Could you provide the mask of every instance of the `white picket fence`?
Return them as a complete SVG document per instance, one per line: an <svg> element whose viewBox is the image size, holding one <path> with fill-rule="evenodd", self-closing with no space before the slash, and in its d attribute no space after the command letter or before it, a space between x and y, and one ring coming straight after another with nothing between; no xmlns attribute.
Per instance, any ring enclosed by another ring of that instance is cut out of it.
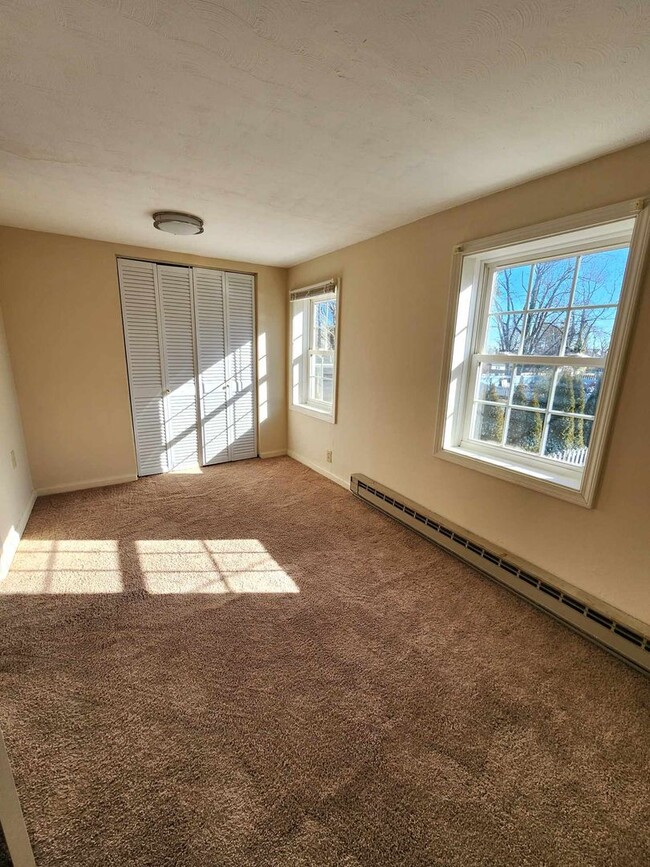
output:
<svg viewBox="0 0 650 867"><path fill-rule="evenodd" d="M583 466L586 461L588 451L588 447L578 448L566 449L561 452L549 455L552 459L578 466Z"/></svg>

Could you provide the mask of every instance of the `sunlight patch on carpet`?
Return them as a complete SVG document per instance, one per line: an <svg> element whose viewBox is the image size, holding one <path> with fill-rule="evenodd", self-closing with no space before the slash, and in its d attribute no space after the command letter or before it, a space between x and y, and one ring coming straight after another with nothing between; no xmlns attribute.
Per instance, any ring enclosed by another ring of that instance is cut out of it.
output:
<svg viewBox="0 0 650 867"><path fill-rule="evenodd" d="M249 539L227 539L223 540L145 540L136 542L140 567L144 576L148 592L155 594L162 593L299 593L297 585L266 550L259 540Z"/></svg>
<svg viewBox="0 0 650 867"><path fill-rule="evenodd" d="M46 595L51 594L113 594L137 591L149 594L297 594L300 588L257 539L194 540L190 539L142 540L39 540L23 539L8 574L0 584L0 594Z"/></svg>

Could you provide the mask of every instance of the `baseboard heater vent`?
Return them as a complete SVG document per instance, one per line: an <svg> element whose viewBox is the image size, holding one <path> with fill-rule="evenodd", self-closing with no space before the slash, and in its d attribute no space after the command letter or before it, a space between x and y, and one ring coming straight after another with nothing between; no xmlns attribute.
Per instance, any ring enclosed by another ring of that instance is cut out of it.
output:
<svg viewBox="0 0 650 867"><path fill-rule="evenodd" d="M409 527L515 592L646 674L650 674L650 637L622 621L620 615L612 610L609 614L602 610L603 606L592 600L582 601L575 590L569 591L559 580L548 575L539 576L540 570L510 555L503 557L486 547L483 541L454 526L399 494L360 474L352 474L350 487L353 494Z"/></svg>

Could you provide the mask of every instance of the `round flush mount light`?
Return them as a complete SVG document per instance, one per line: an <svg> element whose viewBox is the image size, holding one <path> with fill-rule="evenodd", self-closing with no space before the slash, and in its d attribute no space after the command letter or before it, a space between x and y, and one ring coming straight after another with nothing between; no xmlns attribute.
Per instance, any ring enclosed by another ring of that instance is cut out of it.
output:
<svg viewBox="0 0 650 867"><path fill-rule="evenodd" d="M177 235L195 235L203 233L203 220L196 216L180 212L168 211L161 211L153 214L153 224L155 228L165 232Z"/></svg>

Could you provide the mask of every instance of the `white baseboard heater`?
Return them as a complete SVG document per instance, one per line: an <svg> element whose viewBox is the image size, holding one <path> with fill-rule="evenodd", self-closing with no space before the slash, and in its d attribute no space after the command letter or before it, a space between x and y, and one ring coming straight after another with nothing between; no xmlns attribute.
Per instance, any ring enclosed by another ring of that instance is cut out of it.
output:
<svg viewBox="0 0 650 867"><path fill-rule="evenodd" d="M501 554L493 550L489 543L427 510L400 494L361 474L352 474L349 486L353 494L441 547L514 592L644 673L650 676L650 636L644 633L642 623L632 622L630 618L527 562L508 553Z"/></svg>

